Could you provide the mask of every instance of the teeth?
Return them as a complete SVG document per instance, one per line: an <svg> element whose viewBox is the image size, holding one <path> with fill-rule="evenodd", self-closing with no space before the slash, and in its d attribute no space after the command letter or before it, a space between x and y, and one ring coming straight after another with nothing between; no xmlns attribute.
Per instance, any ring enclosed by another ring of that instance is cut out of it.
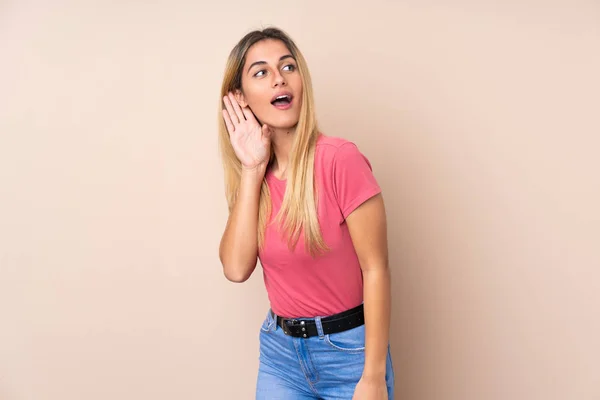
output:
<svg viewBox="0 0 600 400"><path fill-rule="evenodd" d="M286 95L281 95L283 96L279 96L275 99L277 100L286 99L289 97Z"/></svg>

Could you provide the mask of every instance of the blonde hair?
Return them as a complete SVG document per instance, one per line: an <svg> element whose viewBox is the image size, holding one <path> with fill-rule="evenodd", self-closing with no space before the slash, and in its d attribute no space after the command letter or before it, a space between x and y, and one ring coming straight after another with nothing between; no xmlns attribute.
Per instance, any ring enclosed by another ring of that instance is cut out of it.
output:
<svg viewBox="0 0 600 400"><path fill-rule="evenodd" d="M225 177L225 192L230 213L235 203L241 179L241 164L234 152L222 115L223 104L221 99L230 91L241 90L241 79L247 53L251 46L260 41L269 39L282 41L296 60L303 87L302 105L289 160L287 184L281 208L276 218L287 238L289 249L295 248L302 231L304 232L305 251L314 256L329 249L321 234L317 213L317 195L314 183L314 161L316 144L319 133L316 118L311 79L305 59L291 38L279 28L270 27L262 30L253 31L245 35L230 52L226 65L221 89L218 124L219 142ZM271 215L271 197L265 178L261 186L258 217L258 245L261 249L264 244L266 227ZM274 159L274 152L271 151L270 167Z"/></svg>

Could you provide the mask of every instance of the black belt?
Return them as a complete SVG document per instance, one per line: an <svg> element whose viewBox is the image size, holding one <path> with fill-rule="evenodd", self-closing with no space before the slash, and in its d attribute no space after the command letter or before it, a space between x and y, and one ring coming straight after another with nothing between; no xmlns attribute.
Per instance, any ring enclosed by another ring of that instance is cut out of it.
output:
<svg viewBox="0 0 600 400"><path fill-rule="evenodd" d="M363 303L361 305L346 311L322 318L321 321L324 335L345 331L360 326L364 324L364 316ZM319 335L316 323L314 319L286 319L277 315L277 325L281 327L285 334L290 336L307 338Z"/></svg>

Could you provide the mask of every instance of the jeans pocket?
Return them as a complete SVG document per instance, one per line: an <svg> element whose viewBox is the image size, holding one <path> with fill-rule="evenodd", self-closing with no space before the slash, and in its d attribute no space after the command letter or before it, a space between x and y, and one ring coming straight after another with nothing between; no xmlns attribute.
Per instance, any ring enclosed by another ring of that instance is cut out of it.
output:
<svg viewBox="0 0 600 400"><path fill-rule="evenodd" d="M271 311L272 310L269 310L262 324L261 329L262 332L271 332L275 326L276 322Z"/></svg>
<svg viewBox="0 0 600 400"><path fill-rule="evenodd" d="M361 326L337 333L325 335L324 341L331 347L338 351L356 353L364 352L365 348L365 324L361 325Z"/></svg>

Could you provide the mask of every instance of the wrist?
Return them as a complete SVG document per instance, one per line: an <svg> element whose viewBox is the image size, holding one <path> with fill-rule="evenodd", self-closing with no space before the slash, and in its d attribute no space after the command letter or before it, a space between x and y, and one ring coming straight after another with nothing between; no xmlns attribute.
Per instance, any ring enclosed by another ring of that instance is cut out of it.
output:
<svg viewBox="0 0 600 400"><path fill-rule="evenodd" d="M262 183L262 181L266 172L266 163L262 163L256 166L248 168L249 167L242 166L241 173L241 180L249 180L258 183Z"/></svg>
<svg viewBox="0 0 600 400"><path fill-rule="evenodd" d="M373 366L365 365L365 367L362 375L365 379L374 381L384 379L385 381L387 367L385 364L381 366Z"/></svg>

